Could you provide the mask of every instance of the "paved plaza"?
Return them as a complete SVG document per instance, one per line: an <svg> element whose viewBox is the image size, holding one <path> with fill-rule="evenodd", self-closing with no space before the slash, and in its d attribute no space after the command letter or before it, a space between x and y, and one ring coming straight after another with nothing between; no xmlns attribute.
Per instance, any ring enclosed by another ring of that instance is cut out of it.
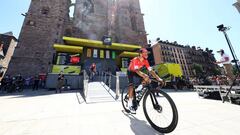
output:
<svg viewBox="0 0 240 135"><path fill-rule="evenodd" d="M143 114L142 105L137 111L137 115L131 115L124 113L122 106L120 101L110 100L89 103L85 103L79 91L64 91L63 93L57 94L53 91L42 90L36 91L26 90L24 93L8 95L0 95L0 135L135 135L162 135L150 127ZM168 135L239 135L240 111L240 106L228 103L223 103L218 100L212 100L199 98L196 92L190 91L179 92L169 91L170 96L173 98L177 106L179 114L179 122L177 128L171 133Z"/></svg>

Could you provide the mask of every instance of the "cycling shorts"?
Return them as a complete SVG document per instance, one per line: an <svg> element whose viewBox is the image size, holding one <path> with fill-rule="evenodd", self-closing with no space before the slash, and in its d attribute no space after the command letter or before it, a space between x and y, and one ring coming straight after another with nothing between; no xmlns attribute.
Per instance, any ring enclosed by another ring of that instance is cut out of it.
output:
<svg viewBox="0 0 240 135"><path fill-rule="evenodd" d="M127 70L128 79L128 83L129 87L131 85L137 86L140 85L142 81L142 77L141 77L135 72L134 72Z"/></svg>

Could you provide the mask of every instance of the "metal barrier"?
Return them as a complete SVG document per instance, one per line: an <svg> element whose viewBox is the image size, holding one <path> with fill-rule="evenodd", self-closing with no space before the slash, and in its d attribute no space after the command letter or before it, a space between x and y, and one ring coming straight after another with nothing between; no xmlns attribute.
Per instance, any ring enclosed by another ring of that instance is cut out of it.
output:
<svg viewBox="0 0 240 135"><path fill-rule="evenodd" d="M118 74L116 75L114 75L108 72L102 72L101 75L100 80L101 78L101 80L105 85L109 87L109 91L111 88L111 90L115 90L116 97L114 98L118 99L119 97L120 90L118 89L120 89L119 78Z"/></svg>
<svg viewBox="0 0 240 135"><path fill-rule="evenodd" d="M194 89L199 95L200 96L206 97L210 94L214 92L219 92L219 95L220 97L223 102L227 100L228 101L231 103L236 102L234 101L240 102L237 100L240 100L240 87L238 86L233 86L229 94L227 96L227 92L230 88L230 86L222 85L211 85L207 86L199 85L194 85Z"/></svg>
<svg viewBox="0 0 240 135"><path fill-rule="evenodd" d="M219 89L221 97L223 102L227 100L228 101L231 103L235 102L237 100L238 103L240 99L240 87L238 86L233 86L231 89L230 93L227 94L227 93L231 86L220 86L220 91Z"/></svg>
<svg viewBox="0 0 240 135"><path fill-rule="evenodd" d="M86 99L87 99L88 85L89 77L86 71L84 69L83 74L83 90L85 98Z"/></svg>

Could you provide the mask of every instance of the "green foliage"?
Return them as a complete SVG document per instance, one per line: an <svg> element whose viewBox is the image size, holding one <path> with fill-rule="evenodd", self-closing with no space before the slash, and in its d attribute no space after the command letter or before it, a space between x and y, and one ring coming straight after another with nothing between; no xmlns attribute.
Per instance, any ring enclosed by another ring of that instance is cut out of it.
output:
<svg viewBox="0 0 240 135"><path fill-rule="evenodd" d="M193 66L193 70L195 70L196 75L199 76L203 74L203 69L202 65L194 63Z"/></svg>
<svg viewBox="0 0 240 135"><path fill-rule="evenodd" d="M220 69L216 68L213 68L212 71L213 75L221 75L221 73Z"/></svg>
<svg viewBox="0 0 240 135"><path fill-rule="evenodd" d="M238 70L236 66L236 65L233 65L233 73L235 76L238 72Z"/></svg>

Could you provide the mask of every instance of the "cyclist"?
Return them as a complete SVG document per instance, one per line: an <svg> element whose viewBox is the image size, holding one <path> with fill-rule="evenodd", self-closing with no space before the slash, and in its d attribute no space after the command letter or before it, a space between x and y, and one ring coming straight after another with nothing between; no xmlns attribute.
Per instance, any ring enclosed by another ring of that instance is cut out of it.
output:
<svg viewBox="0 0 240 135"><path fill-rule="evenodd" d="M136 57L132 59L130 63L127 71L128 79L129 79L128 90L129 97L128 104L127 106L130 111L130 113L135 114L136 114L136 111L133 106L133 102L134 86L133 81L134 83L134 77L141 78L143 84L150 83L150 81L149 76L141 71L141 68L145 66L149 72L150 72L152 76L158 80L162 84L164 84L163 80L153 71L149 64L148 59L147 61L148 56L148 52L147 49L143 48L142 47L139 51L139 56Z"/></svg>
<svg viewBox="0 0 240 135"><path fill-rule="evenodd" d="M96 64L94 63L92 63L90 67L90 79L93 80L94 75L95 77L96 71Z"/></svg>

